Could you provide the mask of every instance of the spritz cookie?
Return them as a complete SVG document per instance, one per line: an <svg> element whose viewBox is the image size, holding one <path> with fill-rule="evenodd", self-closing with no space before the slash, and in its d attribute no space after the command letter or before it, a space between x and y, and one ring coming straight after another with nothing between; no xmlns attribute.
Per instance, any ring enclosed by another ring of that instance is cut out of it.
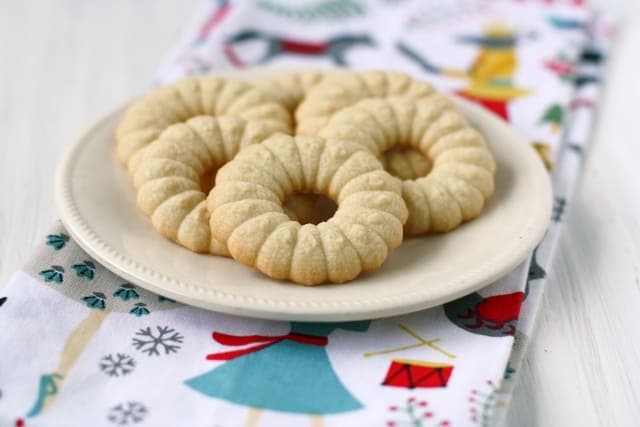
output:
<svg viewBox="0 0 640 427"><path fill-rule="evenodd" d="M311 88L295 112L297 134L316 135L326 125L333 114L364 99L373 98L383 98L399 96L411 97L417 99L428 96L434 92L433 87L425 82L413 79L405 73L394 71L379 71L375 70L363 71L345 71L335 71L325 76L321 82Z"/></svg>
<svg viewBox="0 0 640 427"><path fill-rule="evenodd" d="M137 189L137 203L142 212L149 216L155 228L164 236L195 252L206 252L221 255L228 255L225 245L211 236L209 225L209 216L205 202L209 190L213 185L213 178L218 168L232 159L243 147L260 142L270 135L283 129L278 121L247 121L237 116L224 116L214 117L205 115L194 117L183 123L179 123L169 126L157 139L146 146L133 175L134 184ZM292 217L297 218L295 213L289 212Z"/></svg>
<svg viewBox="0 0 640 427"><path fill-rule="evenodd" d="M327 282L340 283L352 280L361 273L379 268L392 250L401 244L407 209L402 199L400 182L387 173L377 159L359 144L327 140L319 137L299 136L293 137L280 134L269 138L261 144L249 146L219 170L216 185L209 195L207 204L211 215L211 230L214 237L226 244L232 257L246 265L254 267L273 278L290 280L303 285L315 285ZM300 223L289 218L283 210L283 201L299 192L322 194L337 202L337 210L331 218L317 225Z"/></svg>
<svg viewBox="0 0 640 427"><path fill-rule="evenodd" d="M288 133L292 131L290 113L279 103L269 99L269 97L248 83L214 76L204 76L186 78L171 84L157 88L133 102L128 108L116 131L118 157L133 173L142 154L141 150L157 138L165 129L174 124L184 122L199 115L220 116L234 116L249 122L258 122L262 126Z"/></svg>
<svg viewBox="0 0 640 427"><path fill-rule="evenodd" d="M360 144L378 158L388 150L400 147L410 147L420 152L428 163L418 179L402 179L402 194L409 211L409 216L404 229L409 234L419 234L431 231L445 232L453 229L463 222L477 217L482 211L486 201L494 192L495 162L482 135L472 128L446 97L437 93L416 100L412 97L369 98L343 109L332 115L326 126L319 132L321 136L332 139L346 140Z"/></svg>

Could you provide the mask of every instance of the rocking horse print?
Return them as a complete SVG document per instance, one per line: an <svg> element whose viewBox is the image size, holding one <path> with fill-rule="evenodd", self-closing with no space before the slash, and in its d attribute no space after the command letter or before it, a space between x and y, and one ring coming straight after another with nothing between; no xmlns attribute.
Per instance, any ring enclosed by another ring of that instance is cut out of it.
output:
<svg viewBox="0 0 640 427"><path fill-rule="evenodd" d="M362 405L344 386L332 368L326 349L329 342L329 334L337 329L359 332L367 332L371 321L357 321L341 323L304 323L292 322L290 333L278 336L252 335L242 336L213 332L213 339L223 345L243 348L209 354L206 360L226 362L201 375L184 381L187 386L207 396L250 407L246 427L254 427L259 424L261 412L265 409L290 413L309 414L312 427L322 426L322 415L342 413L361 409Z"/></svg>
<svg viewBox="0 0 640 427"><path fill-rule="evenodd" d="M335 65L347 65L347 53L354 48L362 46L369 47L375 47L375 40L369 34L338 34L329 39L312 42L294 39L254 29L247 29L238 32L227 38L223 49L225 56L234 67L239 68L267 63L279 56L286 54L329 58ZM240 54L243 44L260 44L263 48L262 55L250 61L244 60Z"/></svg>

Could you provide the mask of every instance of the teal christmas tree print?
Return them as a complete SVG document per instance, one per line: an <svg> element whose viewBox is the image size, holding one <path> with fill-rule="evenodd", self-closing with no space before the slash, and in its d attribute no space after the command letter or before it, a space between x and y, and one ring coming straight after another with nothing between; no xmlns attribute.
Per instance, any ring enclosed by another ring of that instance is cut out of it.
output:
<svg viewBox="0 0 640 427"><path fill-rule="evenodd" d="M77 277L84 277L91 281L94 277L95 271L95 265L91 260L86 260L81 263L72 265L71 267L76 273Z"/></svg>
<svg viewBox="0 0 640 427"><path fill-rule="evenodd" d="M542 124L548 123L551 127L551 131L554 133L558 133L560 130L564 120L564 111L563 107L559 104L553 104L546 109L539 122Z"/></svg>
<svg viewBox="0 0 640 427"><path fill-rule="evenodd" d="M86 305L90 308L97 308L101 310L104 310L106 306L106 296L101 292L93 292L91 295L83 297L82 300L86 302Z"/></svg>
<svg viewBox="0 0 640 427"><path fill-rule="evenodd" d="M64 279L64 273L65 271L63 267L59 265L52 265L50 268L39 271L38 274L43 277L44 282L54 282L58 284L62 283Z"/></svg>
<svg viewBox="0 0 640 427"><path fill-rule="evenodd" d="M133 308L129 311L129 313L139 317L146 315L148 315L150 312L147 307L147 304L140 302L142 303L136 303Z"/></svg>
<svg viewBox="0 0 640 427"><path fill-rule="evenodd" d="M46 236L46 245L53 247L56 251L60 250L64 248L69 239L69 236L63 233L57 234L51 234Z"/></svg>
<svg viewBox="0 0 640 427"><path fill-rule="evenodd" d="M155 311L182 307L177 303L162 302L159 296L125 282L90 259L62 230L46 236L45 243L51 258L48 266L39 265L37 261L24 269L34 276L40 278L44 285L87 308L85 317L80 318L67 337L60 353L48 355L53 361L55 367L50 371L35 373L38 387L33 398L34 403L24 415L29 419L38 417L55 403L60 392L64 387L68 374L100 328L110 313L127 313L136 317L145 316ZM130 368L129 362L123 360L119 362L115 359L112 363L119 363L125 370ZM70 259L83 261L71 263ZM175 339L182 340L182 336L176 336Z"/></svg>
<svg viewBox="0 0 640 427"><path fill-rule="evenodd" d="M187 386L207 396L228 401L251 408L248 416L255 420L263 409L292 413L308 414L316 417L361 409L362 405L345 387L333 369L326 350L330 333L337 329L358 332L367 332L371 321L336 323L306 323L292 322L290 332L280 336L265 336L259 335L239 336L213 332L213 339L222 344L233 347L242 346L242 349L209 354L207 360L226 362L201 375L184 381Z"/></svg>
<svg viewBox="0 0 640 427"><path fill-rule="evenodd" d="M123 283L112 295L118 297L125 301L132 299L139 299L139 294L133 285L127 283Z"/></svg>

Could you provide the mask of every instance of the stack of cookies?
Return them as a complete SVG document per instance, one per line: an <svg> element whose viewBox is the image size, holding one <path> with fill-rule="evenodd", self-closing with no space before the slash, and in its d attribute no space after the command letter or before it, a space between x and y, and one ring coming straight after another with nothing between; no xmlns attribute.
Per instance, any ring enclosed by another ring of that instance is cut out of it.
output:
<svg viewBox="0 0 640 427"><path fill-rule="evenodd" d="M449 231L479 215L494 189L495 162L482 135L472 128L448 99L426 83L399 72L338 70L321 72L283 72L252 83L211 76L189 78L156 89L130 104L116 132L118 158L126 165L136 188L138 206L162 235L195 252L228 256L275 278L306 285L349 282L361 273L378 269L391 251L401 244L404 236ZM321 195L336 203L335 213L325 220L308 222L315 217Z"/></svg>

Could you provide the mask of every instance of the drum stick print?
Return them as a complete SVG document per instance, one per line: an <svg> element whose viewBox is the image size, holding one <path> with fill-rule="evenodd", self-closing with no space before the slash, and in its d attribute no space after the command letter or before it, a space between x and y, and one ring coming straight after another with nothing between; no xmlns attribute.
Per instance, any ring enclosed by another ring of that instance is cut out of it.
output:
<svg viewBox="0 0 640 427"><path fill-rule="evenodd" d="M457 356L434 344L441 340L438 338L428 340L422 337L408 327L400 323L398 327L417 340L417 343L378 351L364 353L363 357L369 357L377 355L393 353L426 346L431 348L439 352L449 358L454 358Z"/></svg>

